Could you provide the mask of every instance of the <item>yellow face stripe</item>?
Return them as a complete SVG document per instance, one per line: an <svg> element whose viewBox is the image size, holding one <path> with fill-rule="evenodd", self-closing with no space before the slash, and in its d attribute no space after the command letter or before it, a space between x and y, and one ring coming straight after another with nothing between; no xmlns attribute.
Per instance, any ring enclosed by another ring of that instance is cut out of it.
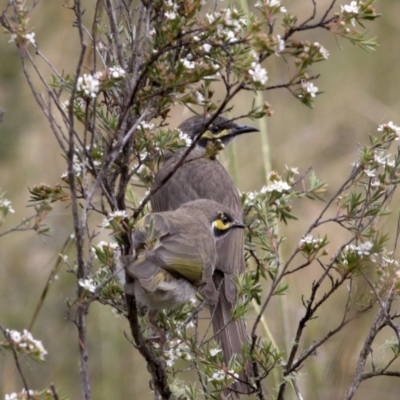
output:
<svg viewBox="0 0 400 400"><path fill-rule="evenodd" d="M221 219L216 219L218 220L213 221L213 227L221 231L228 230L231 224L232 223L223 223Z"/></svg>
<svg viewBox="0 0 400 400"><path fill-rule="evenodd" d="M215 134L208 130L207 131L203 133L202 138L213 140L211 139L218 139L223 137L227 135L230 131L228 129L224 129L220 132Z"/></svg>

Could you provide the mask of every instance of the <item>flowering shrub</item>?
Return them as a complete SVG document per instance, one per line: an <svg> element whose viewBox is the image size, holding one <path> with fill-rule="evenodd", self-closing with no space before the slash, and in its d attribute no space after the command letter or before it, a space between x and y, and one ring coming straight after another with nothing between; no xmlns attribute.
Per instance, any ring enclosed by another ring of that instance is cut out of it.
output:
<svg viewBox="0 0 400 400"><path fill-rule="evenodd" d="M193 140L178 130L166 127L172 107L180 105L213 118L230 110L235 116L256 119L272 116L269 103L247 102L240 110L232 109L232 101L242 91L259 94L271 90L284 89L310 108L322 93L316 85L318 64L329 60L329 50L320 43L306 39L308 30L322 29L370 51L376 46L375 40L366 38L364 24L377 18L372 0L354 1L347 5L338 5L332 0L317 20L317 4L313 1L312 15L302 24L280 0L256 1L253 13L232 7L208 9L202 0L141 2L136 6L123 0L96 4L92 24L84 26L82 1L76 0L71 7L79 35L80 54L73 71L58 70L41 52L41 42L29 27L29 16L35 4L14 0L3 12L0 22L19 52L28 83L53 132L67 165L60 184L36 186L29 190L36 215L23 225L44 235L49 232L43 222L55 201L67 201L70 207L74 229L75 258L71 264L64 252L59 255L76 279L76 298L66 304L78 330L81 380L85 400L91 399L86 326L90 307L95 301L112 308L116 316L128 318L135 347L146 360L155 396L163 398L219 398L232 388L248 365L254 373L248 383L250 393L260 399L265 398L265 379L277 370L276 399L283 399L290 384L300 394L296 384L296 375L307 367L307 361L335 334L377 305L378 310L356 372L345 397L350 399L362 381L373 376L391 375L390 365L399 356L398 334L393 321L398 316L390 311L400 286L398 262L389 247L387 237L379 228L380 219L389 213L389 202L399 180L399 154L391 149L400 136L400 128L392 122L379 126L377 136L371 135L371 143L361 148L349 176L335 195L325 199L327 185L319 180L314 172L300 173L297 168L287 167L281 172L270 171L265 187L241 195L247 225L245 251L248 270L233 279L239 298L232 315L234 319L244 318L252 309L256 318L248 323L252 335L239 354L226 363L217 344L199 334L197 315L205 302L196 307L192 302L159 314L156 325L165 335L165 342L160 344L153 340L148 322L136 307L127 308L123 283L118 277L133 254L131 237L140 217L150 211L148 203L157 188L150 189L164 155L185 147L181 165L200 138ZM319 275L301 299L304 309L293 338L283 353L267 334L262 320L274 296L288 294L287 276L315 267L319 267ZM324 200L320 214L283 257L280 250L285 239L280 233L279 222L289 224L298 217L295 202L301 199ZM308 324L342 287L347 289L342 321L331 327L326 335L307 344L301 342ZM46 350L26 331L5 330L3 348L43 361ZM389 343L394 356L383 367L364 372L365 363L377 332L386 327L395 338ZM55 391L33 392L27 387L20 393L7 394L5 399L58 397ZM330 225L340 226L344 233L340 247L330 248ZM183 369L196 370L200 385L177 380ZM270 65L278 60L288 64L287 72L282 82ZM2 220L14 210L3 194L0 200ZM361 278L371 290L361 296L355 288ZM218 142L215 148L207 148L204 157L214 157L223 148ZM38 67L40 59L53 71L50 78ZM88 65L84 64L88 43L94 54ZM95 239L100 233L112 236L108 242ZM105 18L98 18L100 4ZM40 79L30 79L33 70Z"/></svg>

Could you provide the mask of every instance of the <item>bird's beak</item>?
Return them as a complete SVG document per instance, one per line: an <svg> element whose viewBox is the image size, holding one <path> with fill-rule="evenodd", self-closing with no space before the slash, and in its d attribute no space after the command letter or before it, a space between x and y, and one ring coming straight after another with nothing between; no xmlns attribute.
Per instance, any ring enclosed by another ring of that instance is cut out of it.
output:
<svg viewBox="0 0 400 400"><path fill-rule="evenodd" d="M246 125L238 125L238 126L235 130L235 134L240 134L254 132L259 132L259 129L255 127Z"/></svg>
<svg viewBox="0 0 400 400"><path fill-rule="evenodd" d="M259 129L255 127L251 126L243 125L238 125L238 126L228 131L227 135L225 136L230 137L234 137L243 134L253 132L259 132Z"/></svg>
<svg viewBox="0 0 400 400"><path fill-rule="evenodd" d="M238 228L243 229L247 227L248 226L240 222L235 220L232 224L231 227L234 228Z"/></svg>

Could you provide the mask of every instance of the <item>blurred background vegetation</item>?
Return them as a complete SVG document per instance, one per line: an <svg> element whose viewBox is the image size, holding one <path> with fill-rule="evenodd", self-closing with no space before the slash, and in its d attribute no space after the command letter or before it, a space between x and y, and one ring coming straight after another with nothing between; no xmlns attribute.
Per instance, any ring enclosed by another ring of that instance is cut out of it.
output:
<svg viewBox="0 0 400 400"><path fill-rule="evenodd" d="M381 0L376 3L377 11L384 16L368 26L370 37L377 36L379 46L375 52L368 53L321 30L303 33L311 41L317 41L330 51L329 61L315 64L314 71L322 75L315 83L324 94L317 97L314 110L308 109L283 89L264 93L264 100L270 102L275 113L267 122L270 148L272 168L279 172L287 165L299 168L302 173L311 165L319 177L329 183L328 197L335 192L350 172L359 145L368 142L368 133L375 132L378 124L392 120L400 124L400 46L400 1ZM67 167L55 140L24 79L17 50L5 34L0 41L0 106L6 111L0 127L0 187L11 201L16 212L8 216L0 231L15 225L30 214L28 189L39 183L56 184ZM47 220L52 229L51 236L44 238L31 232L11 234L0 239L0 324L10 329L22 330L28 326L46 281L64 243L71 233L70 207L58 204ZM129 330L127 322L114 316L110 308L92 304L89 317L89 348L91 381L94 399L151 399L145 362L134 351L124 336ZM49 353L45 365L22 361L29 385L36 390L54 382L60 395L76 399L81 398L78 364L78 345L75 327L67 318L65 300L75 296L75 280L63 267L50 289L47 299L32 331L35 338L41 340ZM328 343L300 374L298 383L305 399L340 399L352 377L360 348L372 318L371 314L350 325ZM78 49L77 30L72 29L73 15L61 2L41 2L32 14L31 23L41 50L59 70L74 71ZM314 272L310 269L291 277L289 294L283 298L275 299L267 310L267 321L280 349L291 343L299 319L302 315L301 294L310 290ZM237 180L241 191L258 190L265 184L265 172L261 149L261 134L253 133L237 139L221 158L232 174L236 171L229 155L237 154ZM281 229L288 238L284 246L284 258L295 247L304 232L322 208L322 203L304 200L295 204L293 212L300 218ZM400 399L400 382L395 378L378 378L363 383L353 399ZM309 325L304 347L327 332L328 322L341 318L341 299L337 298L338 312L333 302ZM11 354L0 354L0 395L21 390L22 386ZM282 4L302 21L312 13L312 1L287 0ZM281 59L266 63L270 82L283 82L287 71ZM234 102L233 116L240 115L242 104L253 101L253 93L242 93ZM173 128L190 115L188 110L177 108L171 114L170 123ZM392 203L393 217L386 227L386 231L395 232L399 201L395 198ZM319 10L324 10L331 0L316 0ZM335 247L335 232L330 230L331 252ZM374 354L378 362L384 351L377 347ZM269 379L270 394L274 395L275 380ZM228 1L220 1L217 6L228 6ZM91 2L86 2L87 12L91 13ZM241 122L257 124L257 120Z"/></svg>

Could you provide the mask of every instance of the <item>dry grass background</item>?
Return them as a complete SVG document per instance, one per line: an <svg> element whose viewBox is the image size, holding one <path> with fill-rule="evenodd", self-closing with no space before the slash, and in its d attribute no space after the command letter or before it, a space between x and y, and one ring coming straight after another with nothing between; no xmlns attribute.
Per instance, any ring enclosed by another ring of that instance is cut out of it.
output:
<svg viewBox="0 0 400 400"><path fill-rule="evenodd" d="M337 41L326 32L316 31L304 35L330 49L329 61L315 65L315 72L322 75L315 84L326 93L317 97L314 111L308 109L283 90L266 93L264 98L272 104L275 113L268 121L268 135L273 169L281 171L285 165L296 166L303 172L311 165L319 177L329 183L329 194L333 194L349 173L359 145L368 141L368 133L376 132L377 124L391 120L400 125L400 44L400 0L379 0L375 6L384 16L369 26L369 36L377 36L380 46L375 53L367 53L341 40ZM66 167L56 143L24 80L16 50L5 34L0 41L0 105L7 112L0 128L0 186L12 203L17 213L9 216L2 230L15 224L30 214L27 188L39 183L56 184ZM20 330L27 327L51 269L65 240L71 232L70 210L66 204L58 204L49 219L53 234L44 240L33 233L14 233L0 240L0 325ZM89 350L93 399L152 399L148 384L149 376L144 362L132 349L123 334L129 331L126 321L115 318L110 309L94 304L89 315ZM54 381L60 394L75 399L81 398L78 370L78 346L74 325L66 319L65 299L74 297L74 278L62 270L57 281L52 284L47 300L33 330L34 337L42 340L49 354L44 365L22 361L30 386L38 390ZM300 373L299 383L304 399L341 399L352 376L359 350L372 317L367 316L348 327L321 350ZM72 14L58 2L42 2L34 12L31 23L42 51L60 69L73 70L77 54L77 32L71 30ZM291 343L298 320L302 314L301 294L309 292L315 271L311 269L292 277L290 293L284 298L275 299L268 310L267 321L282 351ZM237 153L239 169L238 179L240 190L257 190L265 183L260 134L253 133L237 140L222 158L230 170L229 153ZM288 255L322 207L320 202L301 201L295 204L294 212L300 219L281 229L288 237L282 256ZM400 399L400 381L393 378L381 378L363 383L354 400ZM324 334L332 322L339 319L342 301L339 295L309 326L303 345ZM0 396L22 388L12 357L8 354L0 354ZM301 20L311 12L311 1L286 0L284 5ZM271 81L284 79L286 72L284 64L279 61L267 65ZM245 93L235 100L232 116L239 114L243 105L252 101L252 93ZM397 220L399 202L395 199L391 206L395 212L385 228L393 233ZM171 116L171 127L189 115L185 110L175 109ZM331 231L332 252L342 232ZM318 7L322 9L331 1L317 0ZM383 356L383 349L376 347L375 354L377 359ZM270 390L272 396L274 381L271 377ZM92 4L87 2L88 13Z"/></svg>

